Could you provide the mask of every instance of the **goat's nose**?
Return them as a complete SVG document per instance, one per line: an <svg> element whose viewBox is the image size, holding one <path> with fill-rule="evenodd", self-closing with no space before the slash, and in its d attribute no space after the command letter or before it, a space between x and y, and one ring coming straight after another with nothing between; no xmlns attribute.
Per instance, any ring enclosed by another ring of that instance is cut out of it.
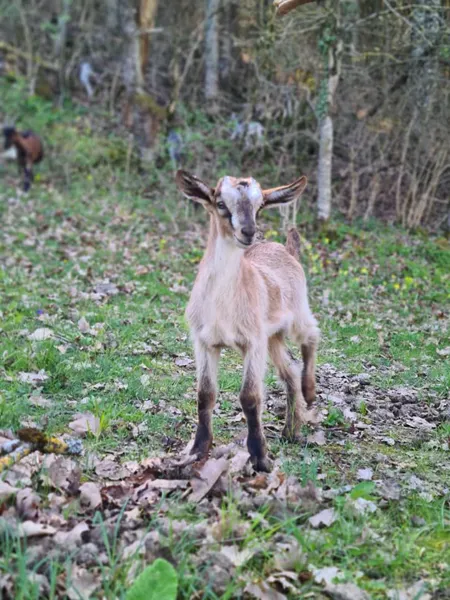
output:
<svg viewBox="0 0 450 600"><path fill-rule="evenodd" d="M243 235L249 238L252 238L255 234L256 230L254 226L252 225L247 225L243 227L242 227L241 231Z"/></svg>

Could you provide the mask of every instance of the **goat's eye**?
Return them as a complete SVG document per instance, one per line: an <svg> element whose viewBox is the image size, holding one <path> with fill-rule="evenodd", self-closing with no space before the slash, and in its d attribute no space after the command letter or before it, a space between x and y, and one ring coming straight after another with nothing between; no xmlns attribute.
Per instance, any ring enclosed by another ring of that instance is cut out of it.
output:
<svg viewBox="0 0 450 600"><path fill-rule="evenodd" d="M216 205L218 209L222 209L220 210L226 209L226 206L224 202L220 201L216 203L218 204Z"/></svg>

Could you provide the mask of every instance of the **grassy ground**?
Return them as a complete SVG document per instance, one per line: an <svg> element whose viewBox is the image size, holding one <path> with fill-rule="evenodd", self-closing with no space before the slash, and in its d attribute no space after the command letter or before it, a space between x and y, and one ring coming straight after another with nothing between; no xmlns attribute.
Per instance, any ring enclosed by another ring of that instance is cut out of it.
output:
<svg viewBox="0 0 450 600"><path fill-rule="evenodd" d="M320 598L322 586L311 575L315 568L337 567L343 581L354 581L374 599L386 598L388 593L425 579L434 598L447 598L450 587L450 534L448 445L450 434L449 394L450 384L449 349L450 252L447 240L408 233L377 223L347 225L339 222L326 234L313 233L306 213L299 217L303 239L302 260L307 272L313 309L319 320L323 336L319 354L319 405L324 412L325 445L284 445L277 439L282 420L269 410L265 414L270 449L286 473L329 492L338 519L329 527L315 531L306 522L315 509L275 515L263 504L247 514L233 495L225 496L218 508L222 522L233 522L231 538L242 523L245 533L237 538L240 550L259 544L263 549L220 584L207 574L208 562L195 562L199 542L186 536L167 534L167 549L180 575L180 598L240 598L247 580L269 577L282 540L297 541L304 556L293 569L299 576L295 593L275 583L290 598ZM0 262L1 332L0 430L34 424L58 435L66 430L75 413L89 411L100 419L99 433L87 437L86 451L102 456L109 452L125 460L137 460L178 449L190 439L195 425L195 380L191 350L183 313L205 240L207 222L179 199L169 177L161 174L164 187L137 194L127 176L100 165L96 173L81 174L72 185L51 187L49 169L27 197L18 196L13 186L13 168L0 184ZM233 353L225 352L220 377L221 397L214 424L217 445L243 435L245 424L233 418L239 414L240 361ZM32 560L24 543L4 534L1 541L0 580L10 575L11 597L28 599L42 597L29 572L42 572L42 565ZM376 403L405 388L414 392L414 404L428 417L437 408L430 428L404 428L401 411L377 421ZM354 395L357 420L374 427L374 436L359 437L331 392L341 393L339 375L351 386L352 374L368 375L370 395ZM106 565L95 568L102 585L91 597L124 598L128 573L134 566L112 550ZM171 521L204 522L202 511L175 496L165 514ZM64 598L59 579L74 557L51 559L45 570L50 586L47 596ZM348 507L348 494L377 503L374 513L356 516ZM271 368L267 376L269 407L283 401L283 395ZM376 490L386 481L400 485L400 498L386 499ZM38 387L22 381L19 374L43 371L48 378ZM267 237L279 240L277 215L262 220ZM55 336L38 342L27 337L43 326L52 330ZM372 467L374 481L358 483L358 469ZM331 365L336 371L330 380L326 375ZM86 479L90 478L88 465L83 464ZM411 475L422 482L412 486ZM151 514L145 524L152 527Z"/></svg>

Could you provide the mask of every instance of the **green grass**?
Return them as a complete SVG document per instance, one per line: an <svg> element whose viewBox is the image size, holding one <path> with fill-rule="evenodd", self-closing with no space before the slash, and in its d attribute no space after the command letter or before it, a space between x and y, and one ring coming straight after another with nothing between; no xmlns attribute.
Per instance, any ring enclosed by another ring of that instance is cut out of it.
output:
<svg viewBox="0 0 450 600"><path fill-rule="evenodd" d="M51 187L52 171L46 164L29 196L16 198L9 178L0 184L0 267L1 331L0 429L16 429L30 421L54 433L66 432L75 412L90 411L101 419L101 433L86 440L86 448L101 454L120 450L122 459L138 459L161 453L173 441L186 443L195 425L195 370L175 365L178 355L193 357L183 313L204 243L207 219L198 215L186 217L186 207L164 170L161 175L164 186L152 190L151 199L143 197L143 179L137 176L126 179L119 156L119 172L108 157L100 159L88 116L73 107L56 114L36 101L22 107L22 115L50 128L52 144L59 148L58 123L68 123L85 131L69 160L70 174ZM299 229L307 242L301 252L307 274L312 305L323 331L318 365L329 363L348 373L370 372L371 382L385 389L403 385L414 387L426 402L447 398L450 390L448 305L450 298L450 249L444 238L411 234L375 222L350 225L337 221L326 235L313 231L307 212L299 216ZM176 557L181 585L180 598L189 598L201 588L203 599L243 597L239 573L249 578L271 574L274 540L283 535L297 539L307 559L296 570L334 565L376 599L386 598L386 590L424 578L444 594L450 587L449 493L426 500L415 491L406 491L399 501L385 503L375 513L359 519L349 512L346 493L332 500L340 518L329 528L316 532L305 526L309 513L300 511L283 515L264 505L252 516L231 496L223 501L223 520L248 524L238 542L241 548L260 545L261 549L217 596L207 579L208 565L193 566L198 543L187 535L166 537L167 555ZM448 459L441 447L450 437L450 422L445 422L432 433L431 443L399 444L391 448L377 441L330 443L322 448L286 445L271 436L269 449L281 459L285 473L332 490L343 485L357 486L356 469L376 464L374 479L400 478L409 471L433 485L450 486L450 470L442 467ZM214 421L216 443L227 442L243 430L243 423L229 425L228 419L239 412L237 397L241 374L239 357L226 351L220 371L221 411ZM26 574L43 566L28 559L26 544L4 533L0 543L0 579L9 574L14 581L15 598L39 598L39 591ZM124 598L131 561L121 561L113 543L101 571L103 598ZM29 402L35 388L19 380L19 372L36 372L43 369L49 377L38 392L52 403L44 409ZM57 580L73 559L45 558L51 598L57 598ZM186 501L172 502L168 517L195 523L203 520ZM101 298L94 295L97 283L107 280L117 285L118 294ZM341 411L330 406L324 429L345 425ZM53 329L55 339L31 342L27 336L41 326ZM261 223L277 240L278 216L266 214ZM312 597L320 588L309 579L302 584L300 598ZM266 381L270 393L279 388L271 368ZM84 316L94 332L82 334L77 323ZM366 404L360 404L359 417L371 418ZM274 416L266 413L263 420L280 425ZM1 166L11 179L15 170ZM98 163L83 160L94 154ZM202 235L194 236L200 222Z"/></svg>

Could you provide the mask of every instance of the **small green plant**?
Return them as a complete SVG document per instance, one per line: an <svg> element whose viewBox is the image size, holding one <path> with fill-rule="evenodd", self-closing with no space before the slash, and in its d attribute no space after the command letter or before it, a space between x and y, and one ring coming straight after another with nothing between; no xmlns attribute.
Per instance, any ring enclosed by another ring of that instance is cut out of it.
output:
<svg viewBox="0 0 450 600"><path fill-rule="evenodd" d="M362 416L366 416L367 414L367 405L365 401L361 401L359 404L358 408L359 412Z"/></svg>
<svg viewBox="0 0 450 600"><path fill-rule="evenodd" d="M328 414L324 422L325 425L331 427L338 425L341 425L345 423L345 419L343 414L341 410L333 406L329 406Z"/></svg>
<svg viewBox="0 0 450 600"><path fill-rule="evenodd" d="M175 600L177 595L178 579L177 573L172 565L167 561L163 559L157 559L142 572L135 581L126 596L126 600Z"/></svg>
<svg viewBox="0 0 450 600"><path fill-rule="evenodd" d="M350 497L354 500L361 498L366 499L364 500L369 500L373 499L372 495L371 495L375 488L375 483L371 481L362 481L353 488L350 493Z"/></svg>

